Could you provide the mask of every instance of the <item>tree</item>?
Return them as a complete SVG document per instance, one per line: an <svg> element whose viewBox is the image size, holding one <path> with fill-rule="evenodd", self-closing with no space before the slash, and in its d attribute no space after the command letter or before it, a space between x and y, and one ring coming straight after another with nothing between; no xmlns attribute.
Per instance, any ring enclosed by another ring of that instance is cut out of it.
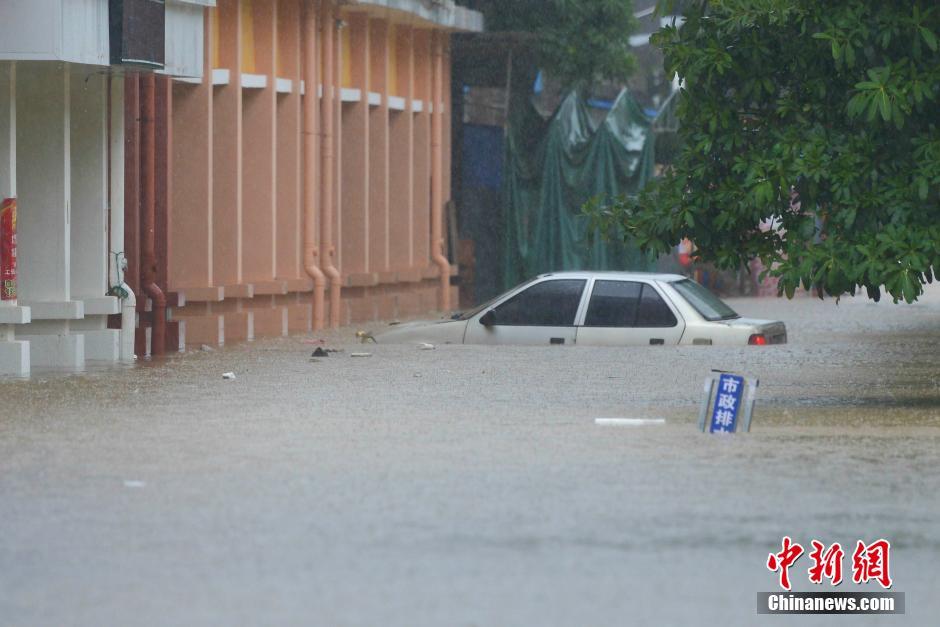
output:
<svg viewBox="0 0 940 627"><path fill-rule="evenodd" d="M484 13L487 31L520 31L535 34L534 46L537 64L567 86L587 86L601 80L624 82L634 70L635 60L630 50L629 35L636 26L631 0L468 0L465 4Z"/></svg>
<svg viewBox="0 0 940 627"><path fill-rule="evenodd" d="M685 237L695 242L701 258L729 270L759 257L789 298L798 286L815 286L836 297L863 287L871 298L879 300L882 286L894 300L913 302L940 271L940 39L940 9L933 0L699 0L685 3L684 23L663 28L653 39L664 51L667 70L684 80L678 107L682 148L671 169L638 196L587 209L602 229L620 226L646 250L661 254ZM775 227L762 230L769 218Z"/></svg>

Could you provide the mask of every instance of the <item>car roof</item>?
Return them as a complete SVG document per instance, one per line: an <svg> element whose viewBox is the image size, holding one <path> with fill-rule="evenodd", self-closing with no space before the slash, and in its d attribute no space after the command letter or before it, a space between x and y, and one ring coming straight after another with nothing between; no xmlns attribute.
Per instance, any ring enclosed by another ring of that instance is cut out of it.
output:
<svg viewBox="0 0 940 627"><path fill-rule="evenodd" d="M581 279L598 278L602 278L618 280L655 280L667 282L672 282L687 279L684 275L665 273L640 272L605 271L564 271L540 274L537 278L545 278L549 277L560 278L576 278Z"/></svg>

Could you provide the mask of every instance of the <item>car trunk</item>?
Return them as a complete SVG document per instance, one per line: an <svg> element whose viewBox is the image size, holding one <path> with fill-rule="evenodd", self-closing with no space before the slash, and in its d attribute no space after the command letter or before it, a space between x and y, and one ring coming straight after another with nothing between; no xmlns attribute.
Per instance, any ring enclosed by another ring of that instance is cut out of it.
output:
<svg viewBox="0 0 940 627"><path fill-rule="evenodd" d="M753 329L753 333L761 334L765 336L768 344L787 344L787 336L786 327L784 323L780 321L774 321L746 318L738 318L726 321L726 324L734 328L747 327Z"/></svg>

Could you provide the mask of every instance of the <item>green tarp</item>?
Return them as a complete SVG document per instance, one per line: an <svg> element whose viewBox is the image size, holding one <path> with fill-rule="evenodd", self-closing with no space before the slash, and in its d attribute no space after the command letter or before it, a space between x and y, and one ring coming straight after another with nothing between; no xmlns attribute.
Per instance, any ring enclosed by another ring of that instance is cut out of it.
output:
<svg viewBox="0 0 940 627"><path fill-rule="evenodd" d="M515 109L508 134L503 182L504 237L503 248L503 285L507 288L543 272L580 269L601 270L648 270L651 264L635 247L625 246L614 238L588 237L588 221L581 213L582 204L594 197L637 193L653 174L654 158L651 122L625 89L600 124L593 122L587 104L572 92L548 121L543 120L529 103Z"/></svg>

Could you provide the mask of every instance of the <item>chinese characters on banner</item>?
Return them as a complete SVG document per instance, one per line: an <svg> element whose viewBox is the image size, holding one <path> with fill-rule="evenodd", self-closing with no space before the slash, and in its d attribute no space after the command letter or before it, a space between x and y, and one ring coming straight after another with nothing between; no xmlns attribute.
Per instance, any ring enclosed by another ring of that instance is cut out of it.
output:
<svg viewBox="0 0 940 627"><path fill-rule="evenodd" d="M857 584L863 584L874 580L887 590L892 586L889 563L890 543L886 540L880 539L866 545L862 540L858 541L852 556L852 581ZM807 571L810 583L821 584L827 578L832 586L838 586L843 580L842 563L845 553L840 544L835 543L828 547L814 538L811 543L813 549L808 555L813 564ZM782 548L780 552L768 554L767 565L768 570L779 573L779 586L787 591L791 589L789 569L805 552L800 544L793 542L789 536L782 538Z"/></svg>
<svg viewBox="0 0 940 627"><path fill-rule="evenodd" d="M709 433L733 433L736 427L745 385L743 377L731 374L721 374L719 380L709 428Z"/></svg>
<svg viewBox="0 0 940 627"><path fill-rule="evenodd" d="M16 255L16 198L7 198L0 205L0 300L17 300Z"/></svg>

